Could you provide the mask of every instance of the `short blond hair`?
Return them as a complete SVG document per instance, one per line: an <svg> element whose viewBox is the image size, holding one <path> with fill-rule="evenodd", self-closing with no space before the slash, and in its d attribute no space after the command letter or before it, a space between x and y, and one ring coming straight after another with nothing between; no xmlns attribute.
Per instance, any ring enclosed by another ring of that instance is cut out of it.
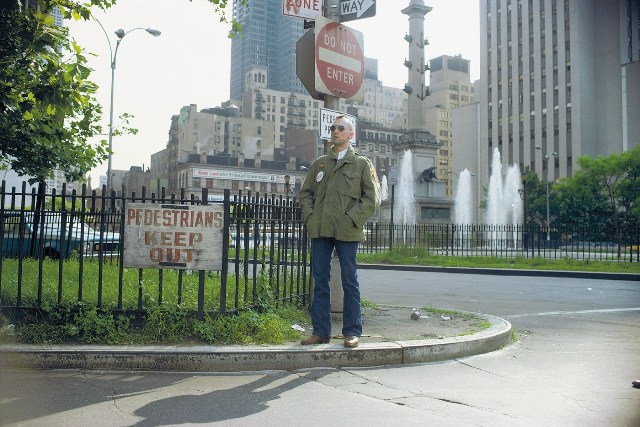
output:
<svg viewBox="0 0 640 427"><path fill-rule="evenodd" d="M341 119L349 125L349 130L354 131L354 124L353 122L348 116L344 115L339 115L335 118L334 123L338 120Z"/></svg>

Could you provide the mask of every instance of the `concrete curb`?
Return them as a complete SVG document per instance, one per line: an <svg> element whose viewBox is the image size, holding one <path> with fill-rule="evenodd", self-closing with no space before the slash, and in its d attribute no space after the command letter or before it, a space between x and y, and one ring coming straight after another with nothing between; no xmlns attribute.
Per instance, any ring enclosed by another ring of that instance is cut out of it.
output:
<svg viewBox="0 0 640 427"><path fill-rule="evenodd" d="M225 372L276 370L292 370L310 368L321 368L364 367L441 361L481 354L502 348L511 342L511 323L505 320L491 315L476 314L492 323L491 327L480 332L466 336L438 339L369 343L361 343L358 348L348 349L338 344L327 344L305 347L298 344L283 346L192 346L188 347L168 346L60 346L0 345L0 368L111 370L124 371Z"/></svg>
<svg viewBox="0 0 640 427"><path fill-rule="evenodd" d="M633 273L619 273L576 271L552 270L537 270L515 269L489 268L465 267L443 267L411 265L371 264L358 263L358 269L369 269L399 271L430 272L465 274L493 275L502 276L526 276L545 277L576 278L606 280L640 281L640 275Z"/></svg>

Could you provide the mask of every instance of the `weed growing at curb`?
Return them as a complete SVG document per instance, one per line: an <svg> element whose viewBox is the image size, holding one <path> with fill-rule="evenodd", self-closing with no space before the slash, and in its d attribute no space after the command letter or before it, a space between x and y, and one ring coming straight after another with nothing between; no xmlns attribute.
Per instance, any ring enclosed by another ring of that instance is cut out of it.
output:
<svg viewBox="0 0 640 427"><path fill-rule="evenodd" d="M154 308L149 308L142 326L136 326L134 314L114 314L108 309L100 309L81 303L43 307L37 315L26 318L19 324L10 324L6 318L0 316L0 343L47 344L101 344L116 345L139 344L166 344L197 343L217 345L240 344L280 344L288 340L298 339L302 334L291 327L294 323L307 321L307 314L292 306L282 306L265 311L243 310L234 315L207 316L203 321L197 320L193 312L177 305L164 304Z"/></svg>

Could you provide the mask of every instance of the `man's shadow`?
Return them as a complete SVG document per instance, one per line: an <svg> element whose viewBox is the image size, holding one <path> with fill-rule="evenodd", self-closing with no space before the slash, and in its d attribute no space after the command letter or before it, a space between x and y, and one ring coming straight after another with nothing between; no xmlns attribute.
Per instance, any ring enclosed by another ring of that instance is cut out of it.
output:
<svg viewBox="0 0 640 427"><path fill-rule="evenodd" d="M282 393L324 376L327 372L321 371L298 376L291 380L274 387L268 387L272 382L281 380L281 377L267 375L250 383L233 388L215 391L201 395L182 395L153 401L134 411L134 415L144 418L135 425L140 426L175 425L189 423L210 423L244 417L261 412L269 407L269 402L280 398Z"/></svg>

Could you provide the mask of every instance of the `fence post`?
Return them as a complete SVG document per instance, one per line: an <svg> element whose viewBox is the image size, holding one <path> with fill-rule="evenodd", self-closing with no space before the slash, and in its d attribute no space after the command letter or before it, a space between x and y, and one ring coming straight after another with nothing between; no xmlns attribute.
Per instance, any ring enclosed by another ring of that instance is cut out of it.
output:
<svg viewBox="0 0 640 427"><path fill-rule="evenodd" d="M228 255L229 251L230 229L230 189L224 189L224 197L223 231L222 262L220 298L220 311L225 314L226 310L226 306L227 302L226 297L227 287L228 265L229 260ZM238 253L238 239L236 242L236 253ZM271 253L271 260L273 260L273 253ZM273 231L272 233L272 242L273 240Z"/></svg>
<svg viewBox="0 0 640 427"><path fill-rule="evenodd" d="M199 275L198 298L198 306L197 319L202 321L204 318L204 309L205 287L205 270L199 270ZM203 206L208 204L208 188L204 187L206 188L202 188L202 195L201 202Z"/></svg>
<svg viewBox="0 0 640 427"><path fill-rule="evenodd" d="M389 252L392 252L393 248L394 232L394 218L393 213L394 207L394 203L395 185L391 185L391 195L390 212L389 235Z"/></svg>

